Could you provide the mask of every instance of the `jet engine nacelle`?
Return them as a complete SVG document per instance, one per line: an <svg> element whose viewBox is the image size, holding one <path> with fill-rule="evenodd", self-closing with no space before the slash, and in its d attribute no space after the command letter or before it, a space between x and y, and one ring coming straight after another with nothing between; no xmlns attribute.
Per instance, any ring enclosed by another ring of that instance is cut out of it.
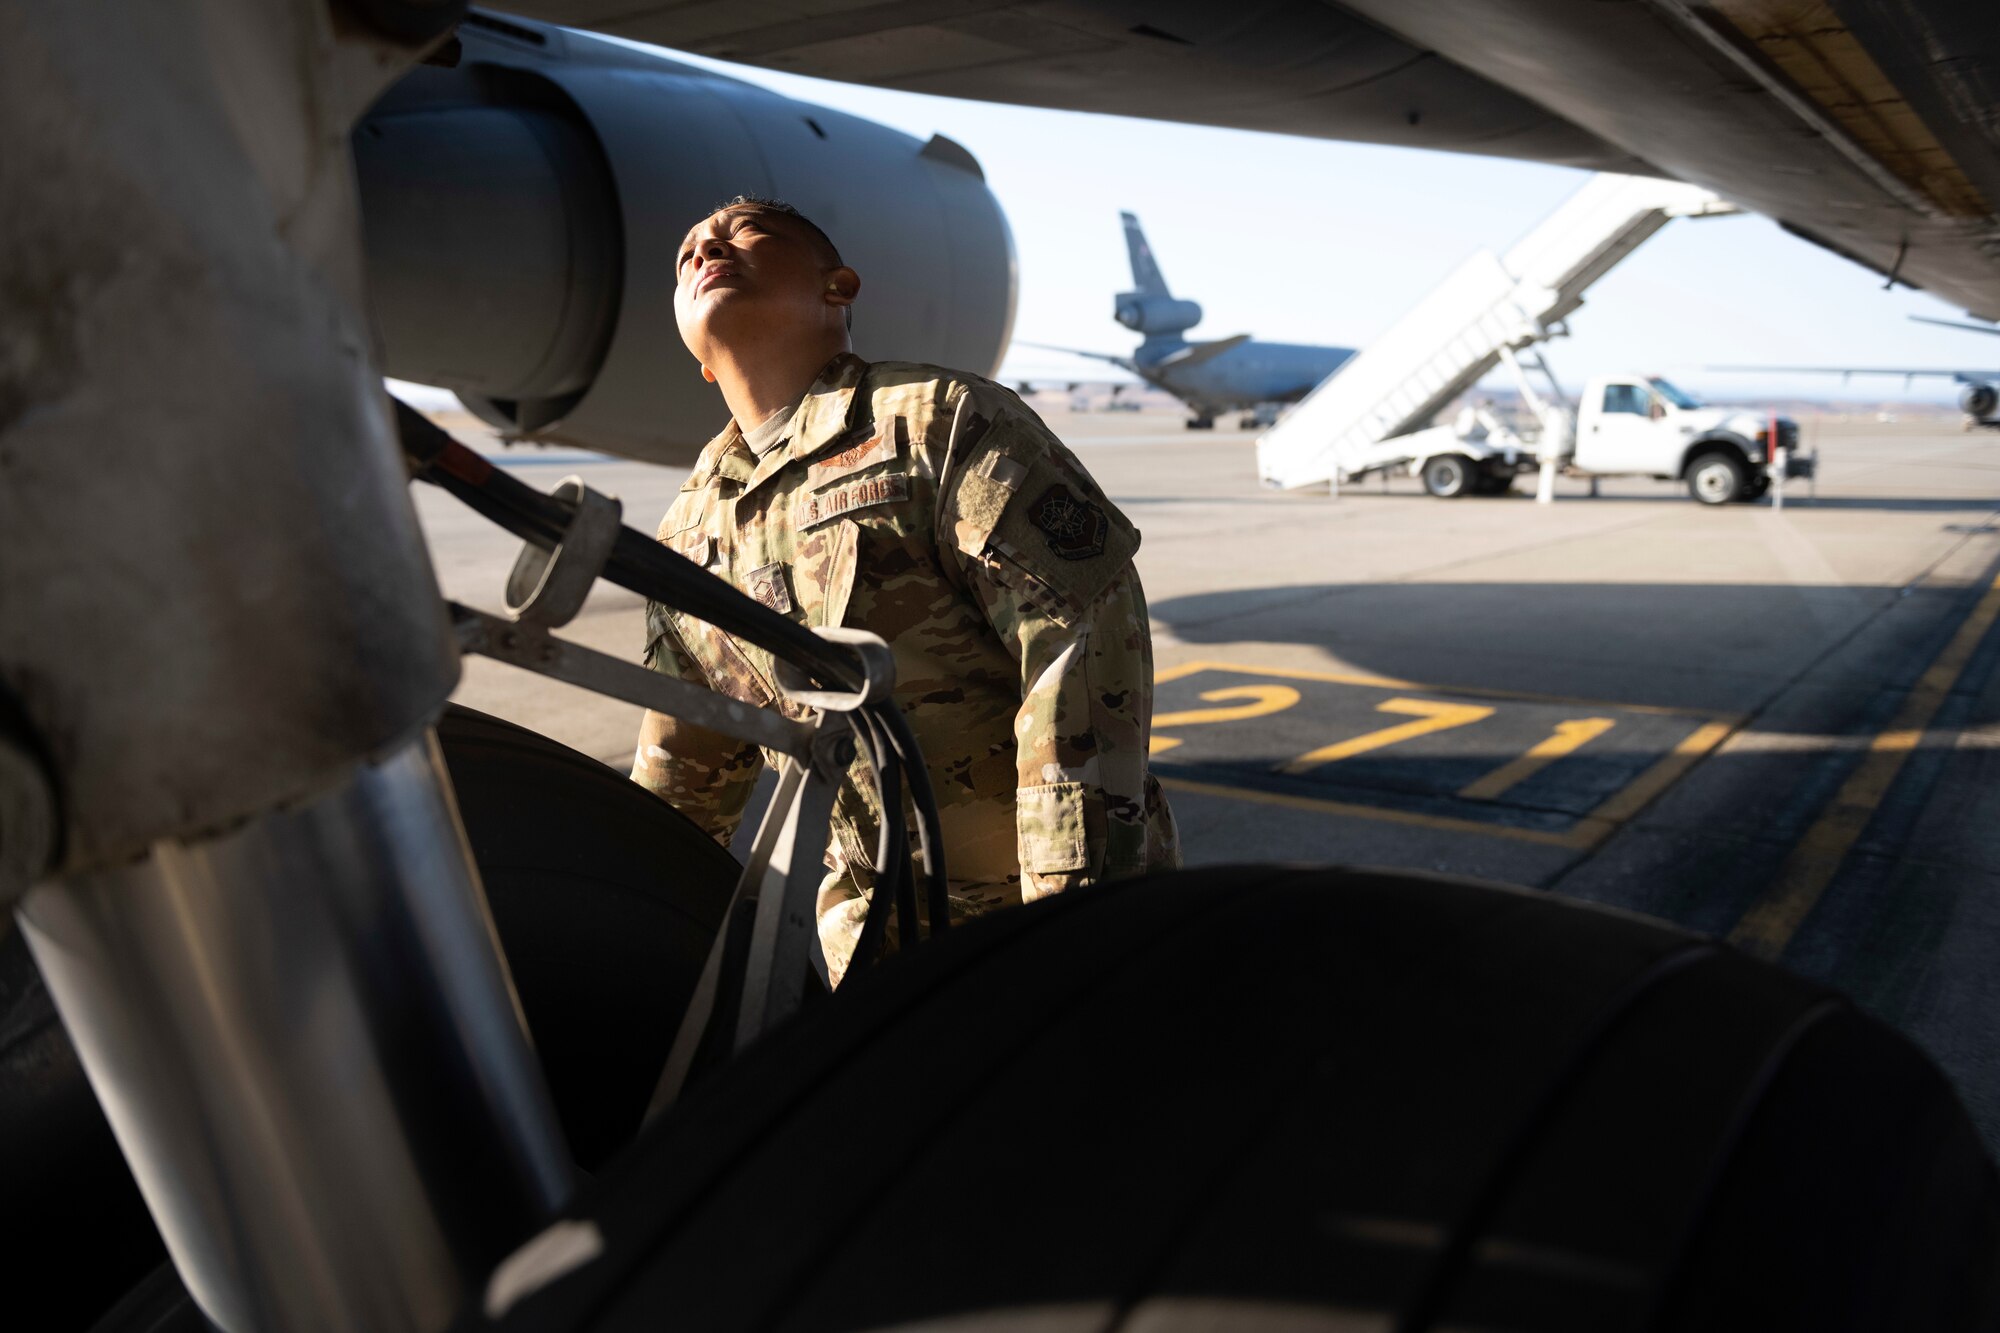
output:
<svg viewBox="0 0 2000 1333"><path fill-rule="evenodd" d="M741 193L785 198L821 226L864 280L852 323L856 350L866 358L932 361L985 374L996 368L1009 337L1017 284L1007 221L970 152L941 136L926 143L866 120L800 102L633 48L555 27L476 13L462 23L459 66L416 70L385 96L354 133L372 313L389 375L454 389L472 411L510 435L560 440L658 462L684 464L727 419L727 409L679 338L672 305L679 241L717 202Z"/></svg>
<svg viewBox="0 0 2000 1333"><path fill-rule="evenodd" d="M1960 408L1968 415L1982 423L2000 423L2000 389L1990 383L1974 381L1964 384L1959 397Z"/></svg>
<svg viewBox="0 0 2000 1333"><path fill-rule="evenodd" d="M1147 336L1177 333L1197 325L1202 320L1202 308L1198 303L1157 294L1128 292L1119 294L1115 299L1114 316L1121 325Z"/></svg>

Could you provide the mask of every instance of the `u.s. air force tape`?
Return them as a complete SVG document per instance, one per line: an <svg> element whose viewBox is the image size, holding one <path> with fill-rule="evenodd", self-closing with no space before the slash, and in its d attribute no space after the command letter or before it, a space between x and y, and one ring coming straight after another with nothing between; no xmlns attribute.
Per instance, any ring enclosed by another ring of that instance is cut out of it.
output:
<svg viewBox="0 0 2000 1333"><path fill-rule="evenodd" d="M866 507L906 500L909 496L909 479L904 473L856 480L815 493L800 495L793 504L793 525L795 530L804 530Z"/></svg>

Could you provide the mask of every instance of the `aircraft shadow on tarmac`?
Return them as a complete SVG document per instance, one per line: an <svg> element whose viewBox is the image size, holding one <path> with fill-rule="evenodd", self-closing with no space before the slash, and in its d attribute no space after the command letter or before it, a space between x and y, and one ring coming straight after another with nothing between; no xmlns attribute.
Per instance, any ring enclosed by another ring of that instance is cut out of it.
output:
<svg viewBox="0 0 2000 1333"><path fill-rule="evenodd" d="M1152 763L1177 804L1191 861L1281 856L1324 861L1366 859L1528 882L1739 940L1764 903L1802 879L1814 886L1788 927L1759 951L1843 991L1925 1043L1953 1074L1990 1143L2000 1147L2000 1072L1983 1035L2000 996L2000 748L1964 743L1968 732L2000 721L2000 627L1979 613L1980 589L1757 585L1380 583L1254 588L1165 599L1151 608L1165 663L1157 675Z"/></svg>

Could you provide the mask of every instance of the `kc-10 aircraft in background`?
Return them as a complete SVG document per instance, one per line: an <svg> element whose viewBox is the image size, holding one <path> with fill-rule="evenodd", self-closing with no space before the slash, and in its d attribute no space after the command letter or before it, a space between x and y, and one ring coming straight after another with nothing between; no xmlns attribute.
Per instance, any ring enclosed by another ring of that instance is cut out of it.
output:
<svg viewBox="0 0 2000 1333"><path fill-rule="evenodd" d="M1217 415L1239 408L1249 412L1242 424L1253 424L1259 409L1299 400L1354 354L1353 348L1259 342L1245 334L1204 342L1189 342L1183 335L1203 318L1199 303L1173 297L1135 214L1121 211L1135 289L1115 296L1114 318L1143 337L1130 357L1036 343L1025 344L1109 362L1174 395L1190 408L1189 429L1212 429Z"/></svg>
<svg viewBox="0 0 2000 1333"><path fill-rule="evenodd" d="M1839 366L1742 366L1732 365L1713 368L1728 371L1783 373L1896 376L1906 380L1922 377L1948 377L1962 386L1959 393L1959 406L1966 415L1966 428L2000 429L2000 370L1990 369L1915 368ZM2000 326L1913 316L1914 321L2000 336Z"/></svg>

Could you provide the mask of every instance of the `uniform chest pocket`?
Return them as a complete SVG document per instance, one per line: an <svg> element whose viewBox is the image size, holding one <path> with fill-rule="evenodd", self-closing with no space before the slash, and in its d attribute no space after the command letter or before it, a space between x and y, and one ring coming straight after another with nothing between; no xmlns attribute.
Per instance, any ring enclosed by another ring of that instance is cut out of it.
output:
<svg viewBox="0 0 2000 1333"><path fill-rule="evenodd" d="M793 536L788 559L775 558L777 552L756 552L758 564L745 570L738 581L744 591L763 604L814 627L842 624L847 613L856 574L857 523L842 519ZM753 553L744 552L741 564L747 564Z"/></svg>
<svg viewBox="0 0 2000 1333"><path fill-rule="evenodd" d="M734 586L761 604L800 623L815 627L840 624L846 613L855 577L856 525L852 520L835 520L802 531L790 521L790 497L780 490L761 505L739 506L720 557L721 571Z"/></svg>
<svg viewBox="0 0 2000 1333"><path fill-rule="evenodd" d="M698 565L713 571L718 563L719 547L703 522L703 514L698 511L682 518L669 520L671 527L664 525L658 539L670 549Z"/></svg>

